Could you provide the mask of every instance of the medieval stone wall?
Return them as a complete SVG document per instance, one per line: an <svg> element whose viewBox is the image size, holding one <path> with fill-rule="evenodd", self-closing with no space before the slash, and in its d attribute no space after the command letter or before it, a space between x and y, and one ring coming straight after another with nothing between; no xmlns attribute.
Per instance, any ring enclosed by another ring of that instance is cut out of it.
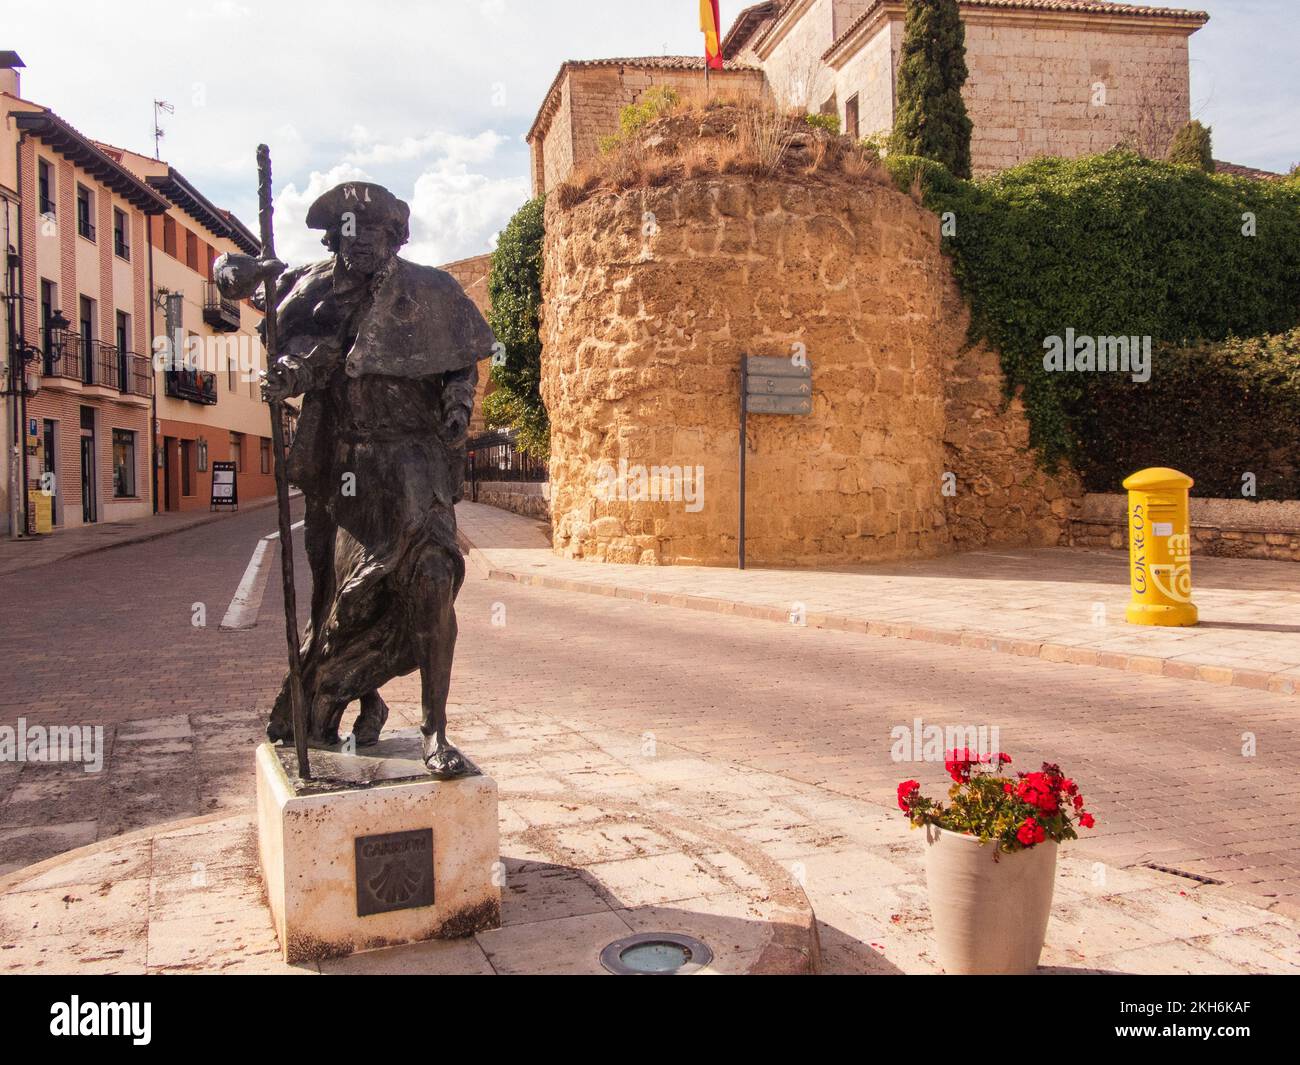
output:
<svg viewBox="0 0 1300 1065"><path fill-rule="evenodd" d="M736 177L693 180L671 187L599 194L569 210L548 202L542 325L542 394L551 418L551 507L555 549L567 555L618 562L735 564L738 502L739 365L742 355L788 356L803 352L813 367L814 406L811 416L750 416L747 557L755 564L810 565L925 556L988 543L1054 544L1062 541L1076 488L1043 477L1024 447L1028 431L1019 407L1003 408L996 357L965 350L967 313L938 242L938 220L888 184L836 181L808 184Z"/></svg>

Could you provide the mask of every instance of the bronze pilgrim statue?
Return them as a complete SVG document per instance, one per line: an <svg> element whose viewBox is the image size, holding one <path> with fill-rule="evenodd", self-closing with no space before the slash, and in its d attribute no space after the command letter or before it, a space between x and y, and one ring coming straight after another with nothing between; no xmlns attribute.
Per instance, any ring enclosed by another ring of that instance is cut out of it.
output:
<svg viewBox="0 0 1300 1065"><path fill-rule="evenodd" d="M348 182L326 192L308 209L307 226L320 230L331 257L312 265L287 270L276 259L224 254L213 267L223 295L248 299L270 277L279 305L264 310L275 315L276 353L263 389L271 401L301 395L299 426L287 459L287 477L302 490L305 502L305 545L312 578L310 621L301 643L301 675L308 739L314 745L337 745L342 715L353 700L361 705L352 733L358 747L376 743L389 712L378 691L382 684L418 669L421 677L423 758L430 774L445 780L476 771L447 739L446 709L457 630L454 601L466 574L453 515L464 475L464 449L481 359L490 356L494 337L480 313L450 274L396 256L409 237L409 206L375 183ZM292 742L290 678L285 679L266 729L270 740Z"/></svg>

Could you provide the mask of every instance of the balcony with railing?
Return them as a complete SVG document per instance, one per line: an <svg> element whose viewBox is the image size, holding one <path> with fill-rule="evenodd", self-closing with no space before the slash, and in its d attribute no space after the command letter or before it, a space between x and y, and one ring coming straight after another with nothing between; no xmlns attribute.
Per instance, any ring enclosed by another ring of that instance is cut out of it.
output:
<svg viewBox="0 0 1300 1065"><path fill-rule="evenodd" d="M86 346L80 334L67 331L60 332L58 342L51 338L48 330L43 342L44 360L43 371L46 376L61 378L73 381L84 382L87 376L86 363Z"/></svg>
<svg viewBox="0 0 1300 1065"><path fill-rule="evenodd" d="M119 368L121 391L125 394L143 397L151 397L154 391L154 376L150 359L133 352L119 351Z"/></svg>
<svg viewBox="0 0 1300 1065"><path fill-rule="evenodd" d="M70 332L63 332L57 345L48 339L43 346L44 356L43 372L47 376L112 390L128 395L147 397L153 395L153 378L149 359L132 352L120 350L115 346Z"/></svg>
<svg viewBox="0 0 1300 1065"><path fill-rule="evenodd" d="M203 321L217 331L230 332L238 330L240 326L240 310L238 301L224 296L220 292L215 282L205 282L205 292L203 312Z"/></svg>
<svg viewBox="0 0 1300 1065"><path fill-rule="evenodd" d="M164 385L166 396L208 405L217 404L216 375L212 372L183 368L165 371Z"/></svg>

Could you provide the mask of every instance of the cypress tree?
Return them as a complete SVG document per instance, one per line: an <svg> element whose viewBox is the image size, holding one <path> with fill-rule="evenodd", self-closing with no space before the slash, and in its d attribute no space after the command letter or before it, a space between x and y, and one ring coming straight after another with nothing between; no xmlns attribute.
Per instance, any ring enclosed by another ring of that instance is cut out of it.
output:
<svg viewBox="0 0 1300 1065"><path fill-rule="evenodd" d="M1215 165L1212 152L1211 129L1198 121L1190 121L1181 128L1173 139L1167 154L1168 162L1195 166L1208 173L1215 173Z"/></svg>
<svg viewBox="0 0 1300 1065"><path fill-rule="evenodd" d="M907 0L904 35L899 69L897 110L890 151L924 157L940 163L956 176L969 179L971 172L970 140L972 125L960 93L969 73L965 59L965 35L957 0Z"/></svg>

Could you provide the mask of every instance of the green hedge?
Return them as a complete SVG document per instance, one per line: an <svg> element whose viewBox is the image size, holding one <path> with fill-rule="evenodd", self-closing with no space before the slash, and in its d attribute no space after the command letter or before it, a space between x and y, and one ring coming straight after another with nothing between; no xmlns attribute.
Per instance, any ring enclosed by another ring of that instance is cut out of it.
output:
<svg viewBox="0 0 1300 1065"><path fill-rule="evenodd" d="M1087 488L1094 491L1120 491L1123 478L1148 466L1173 465L1195 479L1197 496L1242 498L1248 485L1257 499L1300 499L1300 328L1283 334L1187 347L1166 346L1154 350L1152 378L1147 386L1137 386L1112 374L1087 396L1077 421L1080 437L1075 462Z"/></svg>
<svg viewBox="0 0 1300 1065"><path fill-rule="evenodd" d="M1065 457L1079 467L1102 469L1081 461L1084 445L1116 441L1137 428L1123 424L1119 411L1146 403L1140 392L1159 393L1159 383L1140 384L1112 373L1050 373L1043 370L1044 339L1073 328L1079 336L1150 336L1158 350L1200 342L1283 333L1300 323L1300 181L1265 182L1215 175L1117 150L1077 160L1041 159L972 183L957 179L932 161L894 155L885 161L901 188L919 185L927 206L939 213L951 212L956 231L944 239L972 311L972 339L983 339L1000 351L1009 390L1020 389L1029 411L1032 441L1048 467ZM1212 387L1219 378L1208 372L1183 379L1192 392L1188 407L1206 410L1218 402ZM1153 444L1162 465L1186 464L1183 435L1174 434ZM1177 360L1156 359L1155 375L1173 374ZM1243 236L1244 214L1254 215L1255 236Z"/></svg>

